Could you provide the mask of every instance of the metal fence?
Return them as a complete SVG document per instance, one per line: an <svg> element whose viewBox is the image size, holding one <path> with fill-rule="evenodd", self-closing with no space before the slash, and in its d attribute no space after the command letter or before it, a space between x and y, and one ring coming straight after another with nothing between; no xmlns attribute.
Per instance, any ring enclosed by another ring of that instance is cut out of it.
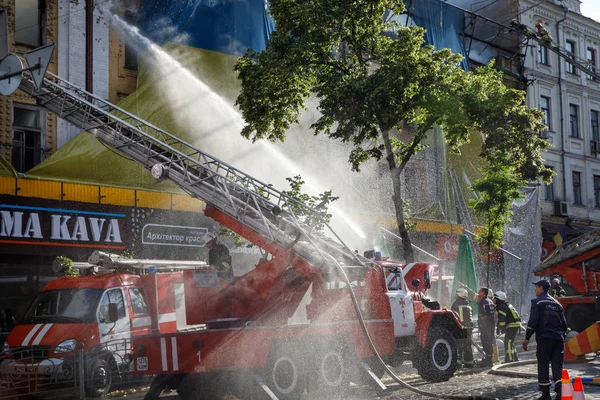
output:
<svg viewBox="0 0 600 400"><path fill-rule="evenodd" d="M63 399L63 398L80 399L99 397L114 390L130 389L150 384L151 377L135 375L133 371L131 344L129 339L108 341L98 346L86 348L80 342L74 350L59 357L54 356L50 346L31 346L15 347L10 350L10 354L0 356L0 399L13 400L21 400L35 397Z"/></svg>

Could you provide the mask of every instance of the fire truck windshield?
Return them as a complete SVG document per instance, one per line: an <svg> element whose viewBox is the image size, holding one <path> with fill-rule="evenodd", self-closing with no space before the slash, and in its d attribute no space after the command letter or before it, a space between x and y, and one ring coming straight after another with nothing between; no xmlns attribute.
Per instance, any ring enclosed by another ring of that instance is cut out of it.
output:
<svg viewBox="0 0 600 400"><path fill-rule="evenodd" d="M76 288L65 289L46 291L40 293L23 318L22 323L91 323L95 322L96 309L103 291L102 289Z"/></svg>

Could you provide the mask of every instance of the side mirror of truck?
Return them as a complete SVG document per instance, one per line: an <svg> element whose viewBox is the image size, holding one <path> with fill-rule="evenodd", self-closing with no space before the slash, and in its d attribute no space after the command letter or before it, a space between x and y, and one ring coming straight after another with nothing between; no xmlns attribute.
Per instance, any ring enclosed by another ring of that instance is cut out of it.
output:
<svg viewBox="0 0 600 400"><path fill-rule="evenodd" d="M113 323L119 320L118 312L118 307L116 303L112 303L108 304L108 321L106 322Z"/></svg>

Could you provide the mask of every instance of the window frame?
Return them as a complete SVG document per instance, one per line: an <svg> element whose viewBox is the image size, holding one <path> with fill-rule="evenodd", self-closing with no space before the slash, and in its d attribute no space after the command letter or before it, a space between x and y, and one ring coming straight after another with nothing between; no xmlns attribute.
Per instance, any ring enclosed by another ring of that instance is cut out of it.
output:
<svg viewBox="0 0 600 400"><path fill-rule="evenodd" d="M590 140L594 142L600 142L600 111L592 109L590 111Z"/></svg>
<svg viewBox="0 0 600 400"><path fill-rule="evenodd" d="M545 121L543 121L548 128L547 130L550 131L552 130L552 124L551 103L551 98L548 96L541 95L540 98L540 111L544 112L545 117ZM546 100L546 108L544 108L542 102Z"/></svg>
<svg viewBox="0 0 600 400"><path fill-rule="evenodd" d="M145 315L148 314L148 302L146 301L144 292L143 288L135 287L129 287L128 292L129 290L129 297L131 304L131 308L134 315L135 316ZM144 311L136 310L136 304L133 299L134 297L141 298L144 304ZM132 294L135 290L136 294Z"/></svg>
<svg viewBox="0 0 600 400"><path fill-rule="evenodd" d="M569 105L569 137L574 138L581 139L581 133L579 127L579 105L571 103Z"/></svg>
<svg viewBox="0 0 600 400"><path fill-rule="evenodd" d="M550 66L548 47L540 44L538 47L538 62L543 65Z"/></svg>
<svg viewBox="0 0 600 400"><path fill-rule="evenodd" d="M12 148L11 163L16 170L22 173L27 172L30 168L26 168L27 162L25 162L27 149L25 140L21 140L22 146L18 146L21 150L20 159L20 165L16 165L15 154L16 148L15 141L16 143L15 133L18 132L22 133L33 132L37 135L37 140L38 144L33 146L32 151L33 149L34 159L31 169L42 162L45 158L45 141L46 115L43 109L31 105L20 103L13 103L12 112L12 119L11 124L12 132L11 142ZM25 126L15 124L16 109L20 109L24 110L33 111L38 113L39 127Z"/></svg>
<svg viewBox="0 0 600 400"><path fill-rule="evenodd" d="M581 205L583 204L582 200L581 181L581 172L577 171L572 171L572 176L573 198L573 204L577 205Z"/></svg>
<svg viewBox="0 0 600 400"><path fill-rule="evenodd" d="M36 31L37 35L37 43L34 44L25 42L19 40L17 32L21 31L28 28L32 28L34 25L30 25L23 27L18 27L17 6L15 2L14 17L14 40L16 45L25 47L33 49L39 47L43 46L45 43L45 18L46 0L37 0L37 27Z"/></svg>
<svg viewBox="0 0 600 400"><path fill-rule="evenodd" d="M595 208L600 208L600 175L593 175L594 195L595 204L594 205Z"/></svg>
<svg viewBox="0 0 600 400"><path fill-rule="evenodd" d="M572 40L566 40L565 45L565 51L569 57L570 59L575 60L576 51L577 47L576 46L576 42ZM565 67L565 72L566 72L573 75L577 75L577 70L573 64L567 60L565 59L566 64ZM571 47L571 50L569 50L569 47Z"/></svg>
<svg viewBox="0 0 600 400"><path fill-rule="evenodd" d="M595 48L591 47L587 47L586 52L586 58L589 70L594 73L596 72L597 51ZM586 75L588 80L594 80L594 78L590 75Z"/></svg>

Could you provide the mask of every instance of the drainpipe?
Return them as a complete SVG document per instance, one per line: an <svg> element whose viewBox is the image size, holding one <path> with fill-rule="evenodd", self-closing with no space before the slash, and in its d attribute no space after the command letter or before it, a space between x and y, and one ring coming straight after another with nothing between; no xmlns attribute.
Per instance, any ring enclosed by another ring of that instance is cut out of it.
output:
<svg viewBox="0 0 600 400"><path fill-rule="evenodd" d="M562 175L563 201L567 201L566 178L565 151L564 113L563 102L563 93L562 65L563 59L558 56L558 76L559 96L560 118L561 157L562 165ZM557 21L556 26L557 45L560 46L561 41L560 32L560 24L567 19L568 8L564 5L562 6L564 14L563 18Z"/></svg>
<svg viewBox="0 0 600 400"><path fill-rule="evenodd" d="M86 51L85 60L86 70L85 83L86 91L93 93L93 16L94 0L86 0L86 8L85 12L86 26Z"/></svg>

